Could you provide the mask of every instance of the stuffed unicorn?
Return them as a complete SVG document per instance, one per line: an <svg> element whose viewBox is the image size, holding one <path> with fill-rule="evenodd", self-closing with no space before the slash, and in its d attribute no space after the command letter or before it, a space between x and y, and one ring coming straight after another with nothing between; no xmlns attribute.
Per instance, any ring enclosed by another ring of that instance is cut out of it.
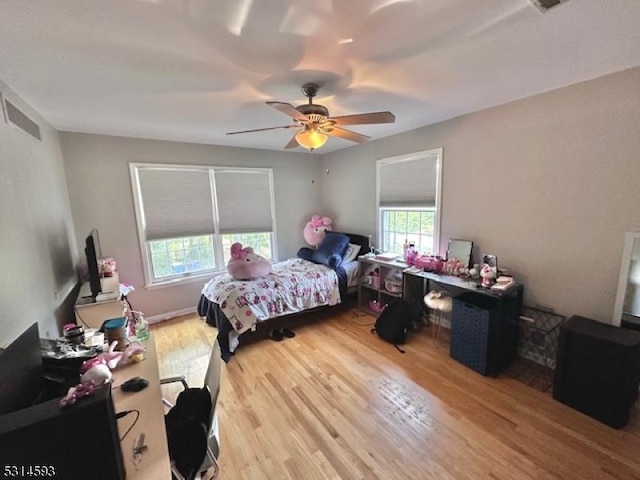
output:
<svg viewBox="0 0 640 480"><path fill-rule="evenodd" d="M241 243L235 242L231 247L231 258L227 265L228 271L232 278L239 280L250 280L265 276L271 273L271 263L265 258L255 253L252 247L243 247Z"/></svg>
<svg viewBox="0 0 640 480"><path fill-rule="evenodd" d="M306 242L313 247L317 247L321 242L327 231L332 231L332 220L328 217L321 217L318 215L313 215L310 220L305 226L303 231L303 235Z"/></svg>

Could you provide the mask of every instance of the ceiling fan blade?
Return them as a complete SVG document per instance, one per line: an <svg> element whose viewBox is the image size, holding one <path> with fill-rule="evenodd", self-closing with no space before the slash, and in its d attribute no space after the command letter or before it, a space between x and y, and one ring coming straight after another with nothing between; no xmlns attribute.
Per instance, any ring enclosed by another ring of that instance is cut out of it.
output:
<svg viewBox="0 0 640 480"><path fill-rule="evenodd" d="M348 130L337 127L333 127L333 129L329 130L323 130L323 132L329 135L338 137L358 143L363 143L369 140L371 137Z"/></svg>
<svg viewBox="0 0 640 480"><path fill-rule="evenodd" d="M303 122L307 122L308 120L306 116L301 113L294 107L290 104L281 102L266 102L266 104L287 115L293 118L298 121Z"/></svg>
<svg viewBox="0 0 640 480"><path fill-rule="evenodd" d="M292 149L298 147L299 145L296 139L296 133L291 139L285 146L284 149Z"/></svg>
<svg viewBox="0 0 640 480"><path fill-rule="evenodd" d="M226 135L232 135L239 134L256 132L272 130L278 129L299 128L300 128L300 126L296 124L291 124L293 125L289 125L273 127L264 128L248 130L241 131L231 132L226 133Z"/></svg>
<svg viewBox="0 0 640 480"><path fill-rule="evenodd" d="M337 125L347 125L370 124L376 124L395 123L395 116L390 112L386 111L384 112L375 112L342 116L334 117L330 117L329 120L335 121Z"/></svg>

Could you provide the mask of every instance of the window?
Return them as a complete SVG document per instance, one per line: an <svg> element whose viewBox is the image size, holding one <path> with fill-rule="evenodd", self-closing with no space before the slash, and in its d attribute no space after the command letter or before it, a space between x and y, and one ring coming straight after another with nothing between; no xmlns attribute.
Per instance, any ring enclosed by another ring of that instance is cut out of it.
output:
<svg viewBox="0 0 640 480"><path fill-rule="evenodd" d="M205 236L188 237L173 239L149 241L149 247L151 258L152 277L155 279L164 279L187 273L196 273L205 270L213 270L215 266L213 251L212 235L203 235Z"/></svg>
<svg viewBox="0 0 640 480"><path fill-rule="evenodd" d="M378 221L379 243L381 250L388 252L402 253L406 241L414 243L417 250L422 253L438 253L439 241L441 174L442 148L409 155L379 160L377 165L378 203L379 216Z"/></svg>
<svg viewBox="0 0 640 480"><path fill-rule="evenodd" d="M162 283L196 275L207 275L224 269L230 257L230 247L233 242L240 242L246 246L252 246L258 253L271 260L275 259L274 212L272 169L213 167L196 167L176 165L130 164L130 169L142 255L147 285Z"/></svg>
<svg viewBox="0 0 640 480"><path fill-rule="evenodd" d="M435 208L423 209L413 209L385 208L380 208L383 237L381 245L384 251L388 251L402 253L405 241L413 242L416 248L420 252L433 252L434 244Z"/></svg>

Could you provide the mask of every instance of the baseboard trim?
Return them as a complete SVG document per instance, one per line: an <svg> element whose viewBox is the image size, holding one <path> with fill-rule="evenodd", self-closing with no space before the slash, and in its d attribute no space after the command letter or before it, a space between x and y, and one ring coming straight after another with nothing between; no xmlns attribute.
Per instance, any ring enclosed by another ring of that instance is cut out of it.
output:
<svg viewBox="0 0 640 480"><path fill-rule="evenodd" d="M170 312L166 312L161 314L150 316L145 316L145 318L149 324L153 324L172 319L177 317L191 314L196 312L196 307L192 307L184 309Z"/></svg>

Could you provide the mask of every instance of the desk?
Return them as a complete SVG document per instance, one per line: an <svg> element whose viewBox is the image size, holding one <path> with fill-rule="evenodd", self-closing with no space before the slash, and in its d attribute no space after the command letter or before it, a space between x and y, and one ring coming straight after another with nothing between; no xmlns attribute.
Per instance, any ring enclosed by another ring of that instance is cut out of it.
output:
<svg viewBox="0 0 640 480"><path fill-rule="evenodd" d="M103 292L112 292L116 294L116 298L99 301L91 297L91 291L88 281L82 285L75 305L76 323L85 327L99 329L105 320L123 316L123 305L119 297L119 277L116 271L112 277L103 277L101 280L101 287Z"/></svg>
<svg viewBox="0 0 640 480"><path fill-rule="evenodd" d="M164 413L155 344L153 336L142 343L146 349L146 358L143 362L129 364L115 369L113 373L113 401L116 412L135 409L141 413L135 425L121 443L122 450L127 480L154 480L171 479L171 474L164 420ZM119 388L122 383L135 376L139 376L149 381L148 387L138 392L124 392ZM137 465L134 464L132 449L136 438L141 433L145 433L145 443L149 446L141 455ZM135 413L131 413L117 421L121 437L135 419Z"/></svg>
<svg viewBox="0 0 640 480"><path fill-rule="evenodd" d="M519 323L519 316L522 304L523 286L518 284L503 292L498 292L477 286L477 282L453 276L421 271L414 269L404 269L403 274L404 299L409 300L421 300L428 291L435 290L443 292L452 298L450 356L484 375L493 375L498 373L516 358L518 349ZM416 281L420 282L419 289L414 285Z"/></svg>

